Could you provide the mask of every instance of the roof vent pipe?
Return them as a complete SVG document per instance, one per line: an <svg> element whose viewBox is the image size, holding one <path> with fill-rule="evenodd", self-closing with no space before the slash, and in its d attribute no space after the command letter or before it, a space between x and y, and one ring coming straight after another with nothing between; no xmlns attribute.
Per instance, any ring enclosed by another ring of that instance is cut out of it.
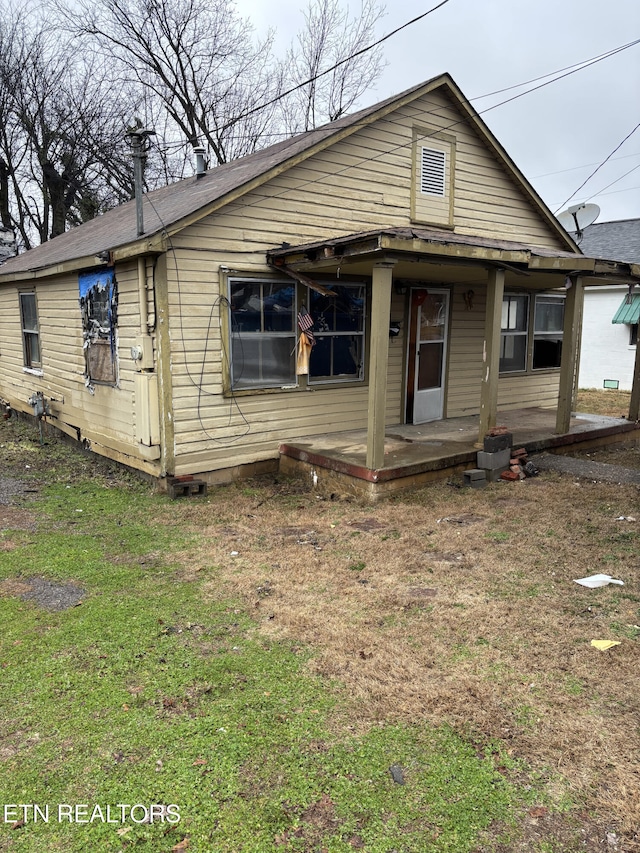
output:
<svg viewBox="0 0 640 853"><path fill-rule="evenodd" d="M197 145L193 148L196 159L196 177L199 178L203 176L206 171L205 149L202 145Z"/></svg>

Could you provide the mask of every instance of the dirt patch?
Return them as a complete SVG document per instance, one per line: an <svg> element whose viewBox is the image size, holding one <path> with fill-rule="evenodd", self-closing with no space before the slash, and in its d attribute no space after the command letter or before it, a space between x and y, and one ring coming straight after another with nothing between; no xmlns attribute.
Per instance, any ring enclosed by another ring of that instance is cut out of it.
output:
<svg viewBox="0 0 640 853"><path fill-rule="evenodd" d="M14 578L6 579L0 583L0 595L7 596L16 596L26 601L32 601L43 608L52 611L61 611L81 604L86 596L85 590L73 584L57 584L39 577L35 577L22 580Z"/></svg>
<svg viewBox="0 0 640 853"><path fill-rule="evenodd" d="M14 507L4 505L0 505L0 532L11 530L30 530L32 531L36 529L36 516L32 513L26 510Z"/></svg>

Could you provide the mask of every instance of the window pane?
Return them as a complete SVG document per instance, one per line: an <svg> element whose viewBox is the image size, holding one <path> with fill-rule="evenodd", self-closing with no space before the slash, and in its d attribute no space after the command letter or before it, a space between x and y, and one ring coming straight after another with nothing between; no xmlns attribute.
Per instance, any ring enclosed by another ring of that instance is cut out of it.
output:
<svg viewBox="0 0 640 853"><path fill-rule="evenodd" d="M295 287L281 283L232 281L231 286L231 306L232 326L233 332L261 332L270 331L293 332L293 320L295 297Z"/></svg>
<svg viewBox="0 0 640 853"><path fill-rule="evenodd" d="M336 295L326 296L309 289L309 311L314 321L314 332L333 331L362 331L364 327L364 315L365 295L364 286L339 285L331 287L332 292Z"/></svg>
<svg viewBox="0 0 640 853"><path fill-rule="evenodd" d="M38 331L37 317L36 300L35 294L30 293L28 294L20 294L20 298L22 314L23 329L33 331Z"/></svg>
<svg viewBox="0 0 640 853"><path fill-rule="evenodd" d="M503 334L501 341L501 349L499 370L503 372L518 371L525 370L526 366L526 358L527 338L526 334Z"/></svg>
<svg viewBox="0 0 640 853"><path fill-rule="evenodd" d="M560 298L546 297L537 296L536 299L534 328L535 332L563 332L564 305L564 299Z"/></svg>
<svg viewBox="0 0 640 853"><path fill-rule="evenodd" d="M352 379L356 380L361 378L362 370L362 352L363 340L361 335L341 335L329 336L323 335L316 337L316 342L311 352L309 371L310 378L320 381L339 378L343 380Z"/></svg>
<svg viewBox="0 0 640 853"><path fill-rule="evenodd" d="M501 326L503 331L527 331L528 295L513 295L511 294L504 297L502 307L502 322Z"/></svg>
<svg viewBox="0 0 640 853"><path fill-rule="evenodd" d="M279 282L234 279L230 281L231 353L232 360L231 371L232 388L243 389L289 385L296 383L295 368L296 339L294 322L296 293L294 284Z"/></svg>
<svg viewBox="0 0 640 853"><path fill-rule="evenodd" d="M246 334L248 335L234 335L232 342L232 359L233 387L238 388L269 387L295 383L295 369L294 360L295 336L278 337Z"/></svg>
<svg viewBox="0 0 640 853"><path fill-rule="evenodd" d="M562 340L562 335L546 335L534 338L533 361L533 369L542 369L559 368L561 364Z"/></svg>
<svg viewBox="0 0 640 853"><path fill-rule="evenodd" d="M366 291L364 285L355 284L349 285L330 285L333 296L326 296L310 289L308 290L309 312L314 324L312 330L316 341L310 355L309 372L309 382L317 382L359 380L363 379L363 364Z"/></svg>
<svg viewBox="0 0 640 853"><path fill-rule="evenodd" d="M39 339L38 334L25 332L24 334L25 352L25 365L28 367L36 367L41 365Z"/></svg>

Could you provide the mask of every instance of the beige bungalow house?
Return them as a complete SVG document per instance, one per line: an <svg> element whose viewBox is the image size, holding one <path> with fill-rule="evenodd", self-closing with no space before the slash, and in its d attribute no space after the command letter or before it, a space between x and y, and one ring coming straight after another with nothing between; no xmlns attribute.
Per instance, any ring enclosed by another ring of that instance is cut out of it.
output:
<svg viewBox="0 0 640 853"><path fill-rule="evenodd" d="M0 268L0 398L14 411L33 413L98 453L167 482L191 477L208 484L276 469L281 458L306 470L316 484L333 475L364 482L371 495L379 483L412 484L473 460L474 442L515 410L552 412L549 435L569 436L584 284L638 282L638 265L586 258L552 215L448 75L440 76L352 115L143 196L141 229L134 200L5 263ZM428 436L459 418L473 421L473 441L455 449ZM629 423L617 427L632 429L638 416L640 370L637 366ZM403 460L400 445L412 446L412 460ZM401 430L415 430L416 442Z"/></svg>

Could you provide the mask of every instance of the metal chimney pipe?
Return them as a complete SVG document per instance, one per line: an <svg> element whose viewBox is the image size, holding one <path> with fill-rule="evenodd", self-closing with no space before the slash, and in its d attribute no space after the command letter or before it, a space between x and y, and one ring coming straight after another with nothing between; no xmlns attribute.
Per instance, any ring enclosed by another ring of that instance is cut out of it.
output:
<svg viewBox="0 0 640 853"><path fill-rule="evenodd" d="M134 187L136 203L136 220L137 236L141 236L144 232L143 215L143 164L149 145L149 137L156 134L154 131L143 129L142 122L136 118L135 124L127 130L126 134L128 138L134 160Z"/></svg>
<svg viewBox="0 0 640 853"><path fill-rule="evenodd" d="M199 178L203 176L206 171L205 148L200 145L195 145L193 149L196 157L196 177Z"/></svg>

